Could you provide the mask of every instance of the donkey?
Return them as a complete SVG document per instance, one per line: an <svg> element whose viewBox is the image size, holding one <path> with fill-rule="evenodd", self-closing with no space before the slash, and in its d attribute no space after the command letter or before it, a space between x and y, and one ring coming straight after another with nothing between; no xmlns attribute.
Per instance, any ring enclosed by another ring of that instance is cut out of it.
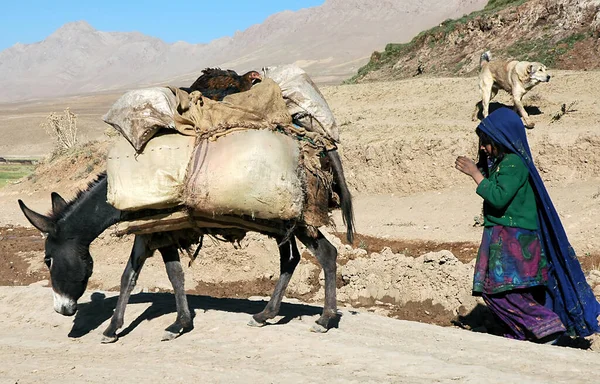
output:
<svg viewBox="0 0 600 384"><path fill-rule="evenodd" d="M77 301L83 294L93 270L93 260L89 251L90 243L110 226L122 220L128 220L133 213L118 210L107 203L107 174L100 174L96 180L89 184L87 189L79 192L75 198L68 202L55 192L51 192L52 210L49 215L43 215L29 209L22 200L18 200L21 210L32 225L42 232L47 234L44 261L50 271L55 311L63 315L72 316L77 312ZM192 229L174 231L136 235L130 257L121 278L120 292L115 311L107 328L103 333L102 343L116 342L118 338L117 331L123 326L125 309L145 261L156 249L161 253L175 296L177 315L175 322L166 328L162 340L171 340L194 328L184 289L184 272L180 262L178 248L187 247L199 241L199 234ZM280 276L270 299L263 311L254 315L248 325L262 326L277 315L286 289L300 258L295 238L299 239L316 257L325 272L325 300L322 314L311 329L316 332L324 332L336 325L339 318L336 299L336 268L337 250L318 230L316 237L310 236L306 227L296 225L291 233L286 234L285 228L265 234L275 238L279 245L280 261ZM340 197L343 219L347 229L347 240L352 243L354 230L354 221L351 196L347 187L339 157L336 151L329 151L328 155L334 174L334 181Z"/></svg>

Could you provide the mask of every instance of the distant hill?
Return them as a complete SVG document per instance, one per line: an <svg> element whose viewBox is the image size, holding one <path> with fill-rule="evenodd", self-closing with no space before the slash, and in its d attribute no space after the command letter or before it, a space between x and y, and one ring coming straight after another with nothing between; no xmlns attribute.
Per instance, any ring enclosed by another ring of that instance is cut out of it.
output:
<svg viewBox="0 0 600 384"><path fill-rule="evenodd" d="M600 0L491 0L483 10L476 11L459 19L450 19L433 28L420 33L408 43L399 44L389 43L383 51L372 52L370 61L357 72L348 82L360 82L399 79L420 75L445 76L474 74L479 68L480 54L489 49L495 58L535 61L544 62L549 68L584 70L600 68Z"/></svg>
<svg viewBox="0 0 600 384"><path fill-rule="evenodd" d="M406 42L419 32L449 18L458 17L483 8L487 0L382 0L366 2L362 0L326 0L322 6L303 9L295 12L288 11L275 14L264 21L230 37L224 37L205 44L191 44L184 42L169 44L159 39L137 33L109 32L98 31L84 21L68 23L40 42L26 45L19 44L0 52L0 102L25 100L129 88L168 82L177 85L189 85L206 66L221 66L241 71L262 66L296 62L321 82L336 82L349 77L368 61L370 53L390 41Z"/></svg>

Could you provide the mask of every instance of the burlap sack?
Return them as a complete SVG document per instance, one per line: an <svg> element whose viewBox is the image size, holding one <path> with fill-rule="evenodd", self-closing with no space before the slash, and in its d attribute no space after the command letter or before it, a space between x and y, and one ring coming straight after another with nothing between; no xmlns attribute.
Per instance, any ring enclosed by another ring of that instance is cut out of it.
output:
<svg viewBox="0 0 600 384"><path fill-rule="evenodd" d="M168 208L182 204L182 190L188 165L194 149L195 137L186 136L176 133L158 134L147 143L143 153L137 154L134 148L124 139L118 140L109 152L107 162L107 174L108 182L107 201L116 208L122 210L136 210L150 208Z"/></svg>
<svg viewBox="0 0 600 384"><path fill-rule="evenodd" d="M185 185L184 200L188 207L208 215L215 216L224 214L241 215L264 219L280 219L287 220L301 217L304 199L302 184L299 171L300 155L296 140L280 133L267 130L245 130L227 134L214 141L203 140L195 150Z"/></svg>
<svg viewBox="0 0 600 384"><path fill-rule="evenodd" d="M227 96L221 102L202 97L201 93L196 91L189 94L182 90L173 87L169 87L175 95L177 102L174 118L177 130L182 134L206 137L225 132L231 129L239 128L258 129L272 129L279 125L289 125L292 121L279 87L274 81L269 79L253 86L249 91L237 93Z"/></svg>

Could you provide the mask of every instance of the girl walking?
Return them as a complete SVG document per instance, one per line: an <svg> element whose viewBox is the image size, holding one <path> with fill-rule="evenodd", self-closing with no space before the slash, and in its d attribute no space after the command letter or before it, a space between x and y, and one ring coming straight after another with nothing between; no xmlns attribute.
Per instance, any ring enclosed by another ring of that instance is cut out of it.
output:
<svg viewBox="0 0 600 384"><path fill-rule="evenodd" d="M586 280L555 209L533 162L522 121L514 111L501 107L483 120L476 130L479 139L480 160L477 165L469 158L461 156L456 159L455 165L458 170L472 177L477 185L476 193L484 199L484 231L476 262L473 287L473 295L481 295L487 306L509 329L506 337L543 343L555 343L561 335L566 333L583 337L599 331L597 317L600 313L600 306Z"/></svg>

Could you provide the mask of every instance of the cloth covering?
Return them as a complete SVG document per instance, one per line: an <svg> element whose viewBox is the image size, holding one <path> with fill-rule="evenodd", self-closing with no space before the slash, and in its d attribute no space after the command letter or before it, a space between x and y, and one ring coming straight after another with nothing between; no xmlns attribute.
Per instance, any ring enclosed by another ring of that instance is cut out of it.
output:
<svg viewBox="0 0 600 384"><path fill-rule="evenodd" d="M498 316L508 328L509 332L504 335L505 337L518 340L525 340L529 338L533 338L538 340L548 336L562 333L566 331L558 315L550 309L547 308L536 300L536 292L534 288L504 292L497 294L482 294L483 300L496 316Z"/></svg>
<svg viewBox="0 0 600 384"><path fill-rule="evenodd" d="M485 293L492 294L517 289L543 285L547 282L548 274L548 264L539 239L537 231L514 227L500 226L491 226L484 229L475 267L473 289L474 293Z"/></svg>
<svg viewBox="0 0 600 384"><path fill-rule="evenodd" d="M279 125L284 126L291 125L292 119L288 112L279 87L275 82L270 79L266 79L260 83L253 86L249 91L237 93L227 96L221 101L216 101L203 97L199 91L195 91L189 94L179 88L169 87L177 99L177 106L174 118L176 130L183 134L203 138L208 138L236 128L251 129L269 129L274 130Z"/></svg>
<svg viewBox="0 0 600 384"><path fill-rule="evenodd" d="M600 304L595 297L591 288L587 282L575 253L569 242L561 221L541 178L534 164L523 124L520 118L513 110L506 108L500 108L492 113L479 124L478 128L487 134L492 140L503 145L512 152L518 155L529 170L532 185L536 198L537 203L540 237L545 254L548 259L550 266L548 277L546 305L556 313L569 331L583 337L587 336L599 331L599 327L597 318L600 313Z"/></svg>

